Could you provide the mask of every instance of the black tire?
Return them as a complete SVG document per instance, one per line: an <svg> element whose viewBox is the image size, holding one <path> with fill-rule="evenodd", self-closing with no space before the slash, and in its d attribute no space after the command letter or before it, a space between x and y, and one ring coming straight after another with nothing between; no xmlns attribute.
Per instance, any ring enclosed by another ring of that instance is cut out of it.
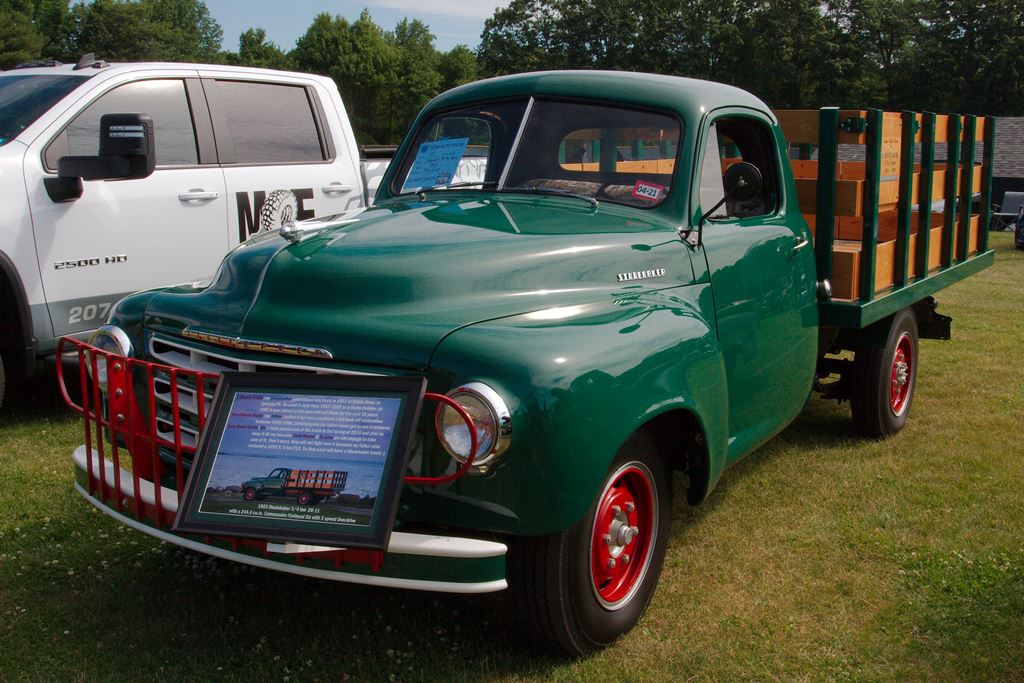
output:
<svg viewBox="0 0 1024 683"><path fill-rule="evenodd" d="M0 407L2 407L5 395L5 367L3 355L4 354L0 353Z"/></svg>
<svg viewBox="0 0 1024 683"><path fill-rule="evenodd" d="M282 226L284 222L294 220L298 211L298 200L290 190L279 189L271 192L267 197L260 211L259 231L267 231L276 229Z"/></svg>
<svg viewBox="0 0 1024 683"><path fill-rule="evenodd" d="M912 309L908 308L896 314L892 319L884 348L868 347L856 350L851 385L851 411L855 428L861 435L876 439L886 438L901 430L907 421L916 387L916 376L919 360L918 327L916 317Z"/></svg>
<svg viewBox="0 0 1024 683"><path fill-rule="evenodd" d="M647 434L638 431L619 450L594 502L582 520L568 530L552 535L516 539L509 557L509 580L525 631L543 648L572 657L587 655L609 644L636 624L650 601L657 584L667 545L671 505L671 472ZM622 544L603 541L604 521L620 519L609 515L612 501L635 500L634 509L630 511L630 520L642 520L643 497L617 498L627 476L635 479L634 484L646 477L653 496L648 500L652 523L638 523L627 528L635 529L642 524L652 529L629 535ZM615 572L621 573L625 582L598 581L605 555L609 555L619 550ZM629 553L642 554L644 559L630 566Z"/></svg>
<svg viewBox="0 0 1024 683"><path fill-rule="evenodd" d="M243 491L243 499L247 501L251 501L255 500L259 497L255 488L251 487L246 487Z"/></svg>

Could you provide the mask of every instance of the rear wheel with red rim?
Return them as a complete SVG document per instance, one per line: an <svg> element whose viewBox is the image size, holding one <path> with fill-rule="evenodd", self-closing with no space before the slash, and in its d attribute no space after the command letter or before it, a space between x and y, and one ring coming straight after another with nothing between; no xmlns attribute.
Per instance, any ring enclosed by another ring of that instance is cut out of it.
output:
<svg viewBox="0 0 1024 683"><path fill-rule="evenodd" d="M908 308L896 314L889 322L889 327L885 347L867 346L856 351L851 388L851 406L854 424L858 432L872 438L883 438L898 432L906 424L915 389L918 360L918 329L916 317L912 309Z"/></svg>
<svg viewBox="0 0 1024 683"><path fill-rule="evenodd" d="M654 593L666 549L671 498L671 472L648 435L638 431L620 448L587 515L578 524L559 534L518 539L509 557L509 582L528 632L543 646L570 656L582 656L609 644L636 624Z"/></svg>

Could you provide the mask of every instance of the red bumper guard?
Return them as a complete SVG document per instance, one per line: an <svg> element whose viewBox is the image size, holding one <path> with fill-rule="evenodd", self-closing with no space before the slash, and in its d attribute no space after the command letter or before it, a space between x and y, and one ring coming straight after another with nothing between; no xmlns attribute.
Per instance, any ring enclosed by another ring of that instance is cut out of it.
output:
<svg viewBox="0 0 1024 683"><path fill-rule="evenodd" d="M170 527L175 515L164 507L161 492L166 468L171 467L164 458L173 455L173 471L177 496L181 500L185 483L185 459L191 460L196 446L184 443L182 435L182 401L186 401L195 412L195 444L206 420L206 396L213 394L220 374L185 369L122 356L102 350L74 338L64 337L58 341L57 356L63 360L68 353L76 356L80 403L71 398L62 361L57 363L57 371L61 394L68 406L83 418L86 453L87 492L118 512L133 514L138 521L151 524L158 529ZM470 415L449 396L427 392L424 399L438 402L438 411L446 404L455 409L469 427L472 454L452 473L442 476L405 476L405 483L416 485L437 485L452 482L465 474L473 464L478 444L477 432ZM356 549L339 549L315 554L318 558L333 559L336 568L347 562L371 565L375 572L383 563L384 552ZM235 552L243 545L268 555L267 541L244 538L206 536L202 540L208 544L215 540L228 543ZM132 497L125 496L122 486L122 453L126 450L131 465ZM157 385L165 386L170 399L170 409L158 410ZM152 483L153 501L147 503L141 493L141 482ZM101 370L106 372L107 388L104 392L93 378L100 376ZM113 482L96 469L105 468L105 461L112 464ZM181 385L187 386L186 395L182 395ZM294 558L301 564L303 553ZM167 426L163 431L157 428L161 423ZM140 387L146 396L139 397Z"/></svg>

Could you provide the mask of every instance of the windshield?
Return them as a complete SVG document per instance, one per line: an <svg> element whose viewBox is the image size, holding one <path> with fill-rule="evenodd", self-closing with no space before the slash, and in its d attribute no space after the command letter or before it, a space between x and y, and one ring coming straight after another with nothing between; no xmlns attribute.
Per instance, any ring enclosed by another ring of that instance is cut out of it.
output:
<svg viewBox="0 0 1024 683"><path fill-rule="evenodd" d="M53 75L0 75L0 146L14 138L54 104L83 82L86 78L79 76Z"/></svg>
<svg viewBox="0 0 1024 683"><path fill-rule="evenodd" d="M681 122L672 115L601 104L535 100L487 104L439 114L425 123L402 163L392 190L397 193L463 188L576 196L591 202L603 200L645 208L655 207L668 198L681 134Z"/></svg>

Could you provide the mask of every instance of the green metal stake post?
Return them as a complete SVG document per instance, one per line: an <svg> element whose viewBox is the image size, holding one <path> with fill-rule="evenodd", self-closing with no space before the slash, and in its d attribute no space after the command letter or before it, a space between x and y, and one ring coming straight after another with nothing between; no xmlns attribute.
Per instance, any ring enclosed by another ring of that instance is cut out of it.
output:
<svg viewBox="0 0 1024 683"><path fill-rule="evenodd" d="M921 143L921 169L919 179L917 200L918 206L918 225L916 259L916 271L918 279L926 277L928 272L932 210L931 212L935 150L935 134L936 114L932 112L923 112L922 117Z"/></svg>
<svg viewBox="0 0 1024 683"><path fill-rule="evenodd" d="M979 218L980 231L978 243L978 252L983 253L988 251L989 226L991 218L992 194L992 181L995 147L996 117L985 117L982 179Z"/></svg>
<svg viewBox="0 0 1024 683"><path fill-rule="evenodd" d="M975 144L976 116L969 115L964 117L962 156L960 197L959 202L960 228L956 248L956 260L959 262L967 259L969 253L970 231L970 223L973 195L973 170L975 154Z"/></svg>
<svg viewBox="0 0 1024 683"><path fill-rule="evenodd" d="M899 187L897 221L897 232L895 246L895 263L894 288L899 289L906 285L908 279L909 247L911 228L913 197L913 169L915 142L917 123L915 111L903 111L901 115L902 128L899 173Z"/></svg>
<svg viewBox="0 0 1024 683"><path fill-rule="evenodd" d="M959 150L959 142L961 130L960 115L949 115L947 130L947 157L944 198L944 221L942 239L941 268L948 268L952 262L956 213L956 204Z"/></svg>
<svg viewBox="0 0 1024 683"><path fill-rule="evenodd" d="M816 207L814 239L817 271L819 280L831 279L833 266L832 253L835 231L836 173L838 150L839 120L839 108L830 107L819 109L819 126L818 171L816 189Z"/></svg>
<svg viewBox="0 0 1024 683"><path fill-rule="evenodd" d="M867 113L867 137L865 155L865 181L862 195L863 217L863 227L860 258L860 287L859 292L861 301L868 302L874 298L874 292L879 212L879 188L881 180L881 157L884 116L882 110L870 109Z"/></svg>

